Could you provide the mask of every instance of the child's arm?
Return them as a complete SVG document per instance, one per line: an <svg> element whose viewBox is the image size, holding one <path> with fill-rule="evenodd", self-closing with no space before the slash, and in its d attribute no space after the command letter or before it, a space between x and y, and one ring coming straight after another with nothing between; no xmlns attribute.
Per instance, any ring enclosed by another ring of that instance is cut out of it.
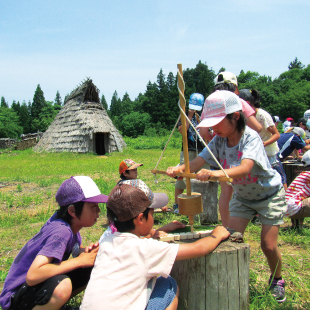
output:
<svg viewBox="0 0 310 310"><path fill-rule="evenodd" d="M254 165L254 161L250 159L243 159L240 165L238 166L227 169L225 169L225 171L230 178L237 179L244 177L248 175L252 169ZM207 181L211 176L218 177L224 177L226 176L222 170L212 170L202 169L196 174L196 178L201 181Z"/></svg>
<svg viewBox="0 0 310 310"><path fill-rule="evenodd" d="M181 260L199 257L206 255L210 253L218 246L220 242L228 238L230 234L227 229L222 226L217 226L213 231L211 235L192 243L182 244L179 245L179 249L175 260Z"/></svg>
<svg viewBox="0 0 310 310"><path fill-rule="evenodd" d="M206 162L205 161L201 156L197 156L195 159L189 162L190 172L194 172L199 170ZM185 164L181 164L183 165L172 167L168 167L166 172L168 176L173 177L175 177L177 172L184 172L185 168Z"/></svg>
<svg viewBox="0 0 310 310"><path fill-rule="evenodd" d="M276 127L275 126L271 126L266 129L273 135L268 139L269 140L263 141L264 147L265 147L277 141L280 137L280 135Z"/></svg>
<svg viewBox="0 0 310 310"><path fill-rule="evenodd" d="M93 249L87 253L86 252L82 253L77 257L69 260L63 261L57 264L53 264L52 262L54 258L41 255L37 255L30 267L26 276L26 281L29 286L32 286L40 283L52 277L53 276L67 273L78 268L93 267L94 263L99 247Z"/></svg>

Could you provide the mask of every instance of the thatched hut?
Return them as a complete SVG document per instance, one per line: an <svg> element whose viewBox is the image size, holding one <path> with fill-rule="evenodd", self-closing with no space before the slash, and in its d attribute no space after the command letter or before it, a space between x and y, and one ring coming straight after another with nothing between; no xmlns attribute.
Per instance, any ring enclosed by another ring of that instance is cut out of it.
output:
<svg viewBox="0 0 310 310"><path fill-rule="evenodd" d="M37 151L60 152L79 152L81 153L94 152L101 155L115 151L122 151L126 144L121 135L113 124L106 111L100 102L99 97L99 91L90 78L88 79L75 89L71 93L66 99L64 105L52 123L34 148Z"/></svg>

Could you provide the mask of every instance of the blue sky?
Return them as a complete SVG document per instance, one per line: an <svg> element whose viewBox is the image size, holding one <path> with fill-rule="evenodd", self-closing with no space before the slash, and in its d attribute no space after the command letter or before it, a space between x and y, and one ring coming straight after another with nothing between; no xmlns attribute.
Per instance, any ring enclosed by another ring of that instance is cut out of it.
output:
<svg viewBox="0 0 310 310"><path fill-rule="evenodd" d="M72 1L65 0L41 1L14 1L0 0L1 15L0 24L0 97L4 97L10 105L13 101L32 101L35 89L39 83L47 100L53 101L58 89L62 99L87 77L92 78L94 83L100 90L100 98L103 93L109 105L115 89L121 99L126 91L133 101L140 92L145 92L148 81L155 82L161 67L166 77L170 71L176 74L178 63L182 63L183 68L194 68L200 59L216 72L222 67L238 75L240 70L257 72L275 78L288 69L288 65L296 56L305 65L310 64L310 46L309 23L310 2L306 0L255 0L217 1L199 0L195 1L173 0L158 1L140 0L125 1L121 0L108 1L104 0Z"/></svg>

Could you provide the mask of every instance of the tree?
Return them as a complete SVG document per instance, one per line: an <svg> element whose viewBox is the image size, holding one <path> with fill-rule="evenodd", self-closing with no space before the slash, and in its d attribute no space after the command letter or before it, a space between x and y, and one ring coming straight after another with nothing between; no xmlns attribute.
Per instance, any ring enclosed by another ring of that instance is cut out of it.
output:
<svg viewBox="0 0 310 310"><path fill-rule="evenodd" d="M0 108L1 107L8 108L8 104L6 102L4 97L2 95L1 100Z"/></svg>
<svg viewBox="0 0 310 310"><path fill-rule="evenodd" d="M299 61L297 57L294 57L296 58L292 61L290 63L288 67L289 70L297 68L295 69L303 69L305 66Z"/></svg>
<svg viewBox="0 0 310 310"><path fill-rule="evenodd" d="M23 128L19 125L19 119L17 113L12 110L12 109L7 107L1 106L0 109L0 138L15 138L19 136L22 132Z"/></svg>
<svg viewBox="0 0 310 310"><path fill-rule="evenodd" d="M39 117L39 115L44 107L46 107L46 102L44 96L44 94L40 86L40 84L38 84L36 90L34 94L31 111L31 115L33 119L35 119Z"/></svg>
<svg viewBox="0 0 310 310"><path fill-rule="evenodd" d="M23 132L24 134L29 133L31 133L31 116L27 105L25 101L24 100L20 108L19 116L20 124L23 128Z"/></svg>
<svg viewBox="0 0 310 310"><path fill-rule="evenodd" d="M54 102L54 106L56 110L60 110L62 105L62 99L58 90L57 89L56 96Z"/></svg>
<svg viewBox="0 0 310 310"><path fill-rule="evenodd" d="M149 125L151 117L148 113L145 113L133 112L127 115L124 115L122 124L120 129L124 135L135 138L144 133L145 128Z"/></svg>
<svg viewBox="0 0 310 310"><path fill-rule="evenodd" d="M107 103L104 95L102 95L101 99L101 103L103 107L107 112L108 110L108 104Z"/></svg>

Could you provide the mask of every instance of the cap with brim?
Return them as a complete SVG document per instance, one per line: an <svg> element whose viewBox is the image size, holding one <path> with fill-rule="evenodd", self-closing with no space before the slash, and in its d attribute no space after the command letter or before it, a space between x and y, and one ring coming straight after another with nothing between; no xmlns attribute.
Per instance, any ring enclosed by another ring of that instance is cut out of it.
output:
<svg viewBox="0 0 310 310"><path fill-rule="evenodd" d="M215 85L225 83L231 83L237 86L238 86L238 83L237 78L233 73L226 71L225 71L218 74L214 81L215 83Z"/></svg>
<svg viewBox="0 0 310 310"><path fill-rule="evenodd" d="M274 121L277 122L281 122L279 116L274 116Z"/></svg>
<svg viewBox="0 0 310 310"><path fill-rule="evenodd" d="M118 183L112 190L109 196L107 207L113 211L117 217L118 220L122 222L135 218L138 215L143 212L148 208L161 208L167 205L168 201L168 196L164 193L153 193L150 189L142 180L138 179L134 179L132 180L124 180Z"/></svg>
<svg viewBox="0 0 310 310"><path fill-rule="evenodd" d="M204 96L201 94L197 93L193 93L190 97L189 102L189 109L197 111L201 111L204 103Z"/></svg>
<svg viewBox="0 0 310 310"><path fill-rule="evenodd" d="M302 157L302 162L307 166L309 166L310 164L310 153L308 150Z"/></svg>
<svg viewBox="0 0 310 310"><path fill-rule="evenodd" d="M120 163L119 170L119 174L121 174L127 170L132 170L140 166L144 166L143 165L142 163L136 163L132 160L130 159L126 159L124 160Z"/></svg>
<svg viewBox="0 0 310 310"><path fill-rule="evenodd" d="M300 127L293 127L291 131L293 133L299 136L303 139L305 138L306 134L304 130Z"/></svg>
<svg viewBox="0 0 310 310"><path fill-rule="evenodd" d="M108 202L108 196L101 194L99 189L95 183L90 177L86 176L75 176L64 181L59 188L55 196L56 200L60 206L64 206L75 203L81 201L85 202L104 203Z"/></svg>
<svg viewBox="0 0 310 310"><path fill-rule="evenodd" d="M204 107L204 119L198 124L197 128L204 127L212 127L216 125L222 121L227 115L238 111L242 111L242 104L240 98L235 94L229 91L221 90L222 91L217 91L208 96L205 102Z"/></svg>

